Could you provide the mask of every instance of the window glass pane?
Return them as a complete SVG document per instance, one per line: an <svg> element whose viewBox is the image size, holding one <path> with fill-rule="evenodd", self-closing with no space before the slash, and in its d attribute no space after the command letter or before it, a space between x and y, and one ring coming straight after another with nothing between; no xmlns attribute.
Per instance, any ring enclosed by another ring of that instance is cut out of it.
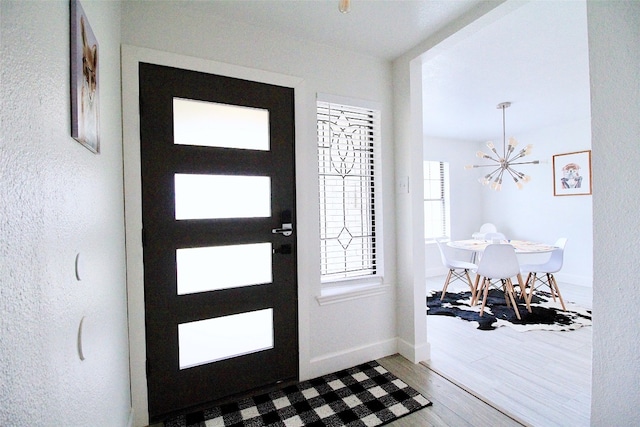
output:
<svg viewBox="0 0 640 427"><path fill-rule="evenodd" d="M269 110L233 105L228 105L203 101L173 98L174 134L174 143L180 145L188 145L258 150L269 150Z"/></svg>
<svg viewBox="0 0 640 427"><path fill-rule="evenodd" d="M177 220L196 219L271 217L271 184L270 177L258 176L239 176L184 174L175 174L175 215Z"/></svg>
<svg viewBox="0 0 640 427"><path fill-rule="evenodd" d="M425 239L431 239L450 235L449 226L449 199L448 164L444 162L432 161L424 161L424 219Z"/></svg>
<svg viewBox="0 0 640 427"><path fill-rule="evenodd" d="M177 275L177 293L180 295L254 285L272 283L272 243L259 243L239 245L176 249ZM245 268L249 262L252 268Z"/></svg>
<svg viewBox="0 0 640 427"><path fill-rule="evenodd" d="M257 352L273 348L274 344L273 317L273 308L186 323L178 325L179 357L180 370L188 368Z"/></svg>
<svg viewBox="0 0 640 427"><path fill-rule="evenodd" d="M321 231L321 275L324 280L372 275L376 274L375 179L376 158L374 152L379 136L379 112L367 109L324 102L317 102L317 123L320 213Z"/></svg>

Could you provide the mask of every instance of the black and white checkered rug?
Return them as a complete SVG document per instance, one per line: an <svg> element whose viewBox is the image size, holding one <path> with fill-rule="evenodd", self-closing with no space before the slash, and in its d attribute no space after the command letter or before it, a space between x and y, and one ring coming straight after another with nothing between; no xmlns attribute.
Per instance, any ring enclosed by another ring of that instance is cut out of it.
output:
<svg viewBox="0 0 640 427"><path fill-rule="evenodd" d="M431 405L431 402L385 369L374 361L284 388L278 391L244 399L238 402L215 407L195 414L183 415L165 421L165 427L280 426L286 427L303 426L347 426L351 427L378 426L386 424L396 419Z"/></svg>

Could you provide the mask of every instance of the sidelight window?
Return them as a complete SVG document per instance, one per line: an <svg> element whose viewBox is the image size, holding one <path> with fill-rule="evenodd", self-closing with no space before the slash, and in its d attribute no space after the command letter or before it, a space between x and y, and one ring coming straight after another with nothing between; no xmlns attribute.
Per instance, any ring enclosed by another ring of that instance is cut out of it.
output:
<svg viewBox="0 0 640 427"><path fill-rule="evenodd" d="M376 163L380 116L378 111L347 105L318 101L317 106L317 129L319 180L321 259L321 276L324 281L371 276L377 275L378 248L376 238L376 182L377 167Z"/></svg>

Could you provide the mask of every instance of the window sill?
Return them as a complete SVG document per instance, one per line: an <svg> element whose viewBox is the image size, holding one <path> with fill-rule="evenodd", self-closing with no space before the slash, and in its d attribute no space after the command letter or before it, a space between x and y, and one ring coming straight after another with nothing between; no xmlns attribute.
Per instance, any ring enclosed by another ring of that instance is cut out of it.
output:
<svg viewBox="0 0 640 427"><path fill-rule="evenodd" d="M377 279L367 280L366 282L360 281L353 283L328 286L322 289L321 294L322 295L315 297L319 305L326 305L378 295L388 292L390 285L384 284L381 277Z"/></svg>

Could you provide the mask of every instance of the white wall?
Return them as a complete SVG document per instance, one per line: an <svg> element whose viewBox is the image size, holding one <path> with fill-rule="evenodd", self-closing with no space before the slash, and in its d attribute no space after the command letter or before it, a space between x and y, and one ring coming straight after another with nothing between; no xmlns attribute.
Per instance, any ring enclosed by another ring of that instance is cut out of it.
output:
<svg viewBox="0 0 640 427"><path fill-rule="evenodd" d="M395 295L395 256L393 194L394 190L391 100L392 96L391 63L334 49L251 27L219 21L212 17L188 14L178 2L124 2L123 7L122 39L125 44L157 52L162 51L212 61L211 67L226 68L230 73L241 72L250 78L262 78L266 73L302 79L296 91L296 145L299 276L300 371L301 378L308 378L361 362L396 352ZM384 247L384 268L386 291L378 295L320 306L315 297L320 295L319 234L315 98L317 93L374 101L382 106L382 172ZM137 417L146 409L141 407L136 398L144 393L144 367L132 361L134 405ZM139 318L144 306L140 296L142 282L130 283L130 311ZM132 354L144 353L143 323L132 324ZM125 153L136 143L125 138ZM127 82L131 77L126 70L122 81ZM127 186L126 197L131 198L131 188ZM129 252L140 248L128 245ZM137 418L136 425L145 419ZM127 156L126 161L136 160Z"/></svg>
<svg viewBox="0 0 640 427"><path fill-rule="evenodd" d="M464 169L465 165L472 163L475 159L476 144L472 142L429 137L424 136L424 159L431 161L443 161L449 163L450 196L450 212L451 240L467 239L478 229L482 223L486 222L483 213L484 193L476 178L475 173ZM445 274L446 270L443 266L437 246L433 243L426 243L425 248L425 275L430 276ZM469 252L452 250L459 259L469 259Z"/></svg>
<svg viewBox="0 0 640 427"><path fill-rule="evenodd" d="M102 154L96 156L70 137L69 1L39 2L1 1L1 63L0 208L0 305L0 366L0 426L127 426L130 417L123 211L119 49L120 35L120 4L108 2L82 2L99 44L99 70ZM85 360L81 362L77 349L78 327L84 316L83 347ZM80 254L80 282L75 277L75 257Z"/></svg>
<svg viewBox="0 0 640 427"><path fill-rule="evenodd" d="M558 237L568 237L563 270L556 275L560 281L591 287L593 279L592 196L554 196L553 185L552 156L556 154L587 150L591 149L590 118L538 130L526 134L514 135L522 146L533 143L534 150L530 158L540 160L542 164L521 166L519 170L530 175L532 179L521 191L507 178L499 193L479 184L477 180L483 173L476 170L465 170L463 165L476 163L475 152L479 150L487 150L485 144L424 137L424 160L439 160L450 162L451 198L451 236L453 240L469 238L483 222L491 222L509 238L554 243ZM425 250L425 270L427 275L443 274L443 270L437 248L432 244L427 244ZM541 262L549 257L545 255L519 255L522 262ZM464 257L464 252L458 251L457 256Z"/></svg>
<svg viewBox="0 0 640 427"><path fill-rule="evenodd" d="M508 238L553 243L560 237L567 237L568 241L565 251L563 268L556 276L561 281L591 287L593 279L593 234L592 195L572 196L554 196L553 183L553 155L587 150L591 150L591 140L590 117L582 120L537 130L526 134L514 135L521 146L533 144L533 152L528 158L541 161L540 165L523 165L516 169L531 176L532 180L519 191L511 180L505 179L499 193L477 183L475 178L482 174L469 171L469 178L483 194L483 222L493 222ZM538 262L534 256L519 256L523 262ZM485 146L474 146L469 152L479 149L486 150Z"/></svg>
<svg viewBox="0 0 640 427"><path fill-rule="evenodd" d="M640 161L638 138L640 129L640 2L634 1L614 2L587 2L591 96L594 195L593 200L594 261L593 312L593 360L591 420L592 426L637 425L640 418L640 389L637 382L640 377L638 310L640 304L640 290L635 279L640 275L640 264L637 259L640 248L640 188L636 183Z"/></svg>

